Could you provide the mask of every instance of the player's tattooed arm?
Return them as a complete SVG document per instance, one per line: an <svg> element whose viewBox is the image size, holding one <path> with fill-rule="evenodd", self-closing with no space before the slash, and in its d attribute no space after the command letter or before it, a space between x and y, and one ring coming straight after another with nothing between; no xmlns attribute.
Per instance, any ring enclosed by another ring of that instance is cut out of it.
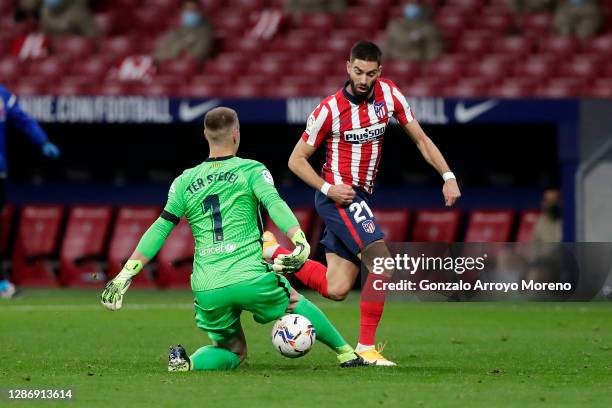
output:
<svg viewBox="0 0 612 408"><path fill-rule="evenodd" d="M417 146L423 157L430 165L436 169L441 176L446 173L451 171L445 159L440 151L434 143L425 133L416 119L413 120L401 126ZM461 195L457 182L455 178L450 178L445 181L442 190L446 206L452 206L458 200Z"/></svg>
<svg viewBox="0 0 612 408"><path fill-rule="evenodd" d="M297 143L289 159L288 165L289 169L307 184L313 188L321 190L325 182L315 171L308 160L316 150L316 148L307 144L304 140L300 139ZM327 191L326 195L335 202L342 205L346 205L350 204L355 196L355 192L351 186L342 184L332 185Z"/></svg>

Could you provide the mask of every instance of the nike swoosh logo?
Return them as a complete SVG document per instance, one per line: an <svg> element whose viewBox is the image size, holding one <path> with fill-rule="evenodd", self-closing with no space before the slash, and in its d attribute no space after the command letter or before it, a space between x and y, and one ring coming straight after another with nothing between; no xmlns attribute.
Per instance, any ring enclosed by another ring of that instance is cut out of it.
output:
<svg viewBox="0 0 612 408"><path fill-rule="evenodd" d="M458 123L465 123L470 121L488 111L497 105L499 101L493 100L489 100L470 107L465 107L464 103L460 102L456 105L455 110L455 117Z"/></svg>
<svg viewBox="0 0 612 408"><path fill-rule="evenodd" d="M186 99L182 101L179 107L179 117L181 121L186 122L190 122L199 117L203 115L210 110L218 106L222 102L218 99L213 99L191 107Z"/></svg>

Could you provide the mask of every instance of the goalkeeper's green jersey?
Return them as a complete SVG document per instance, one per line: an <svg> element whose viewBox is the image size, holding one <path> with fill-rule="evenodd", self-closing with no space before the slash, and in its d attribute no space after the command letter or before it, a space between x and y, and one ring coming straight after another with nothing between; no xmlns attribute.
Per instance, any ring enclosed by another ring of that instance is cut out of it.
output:
<svg viewBox="0 0 612 408"><path fill-rule="evenodd" d="M262 259L262 220L259 208L260 202L268 209L279 202L286 206L274 186L273 178L265 166L256 161L232 156L216 158L210 158L196 167L186 170L172 182L164 211L165 215L178 218L185 216L191 226L195 241L194 263L191 278L192 290L199 291L219 288L258 277L272 269Z"/></svg>

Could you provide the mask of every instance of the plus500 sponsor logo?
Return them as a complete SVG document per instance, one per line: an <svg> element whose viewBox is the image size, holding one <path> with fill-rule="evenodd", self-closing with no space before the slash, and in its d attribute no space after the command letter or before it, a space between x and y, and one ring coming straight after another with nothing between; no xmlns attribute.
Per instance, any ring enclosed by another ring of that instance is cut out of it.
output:
<svg viewBox="0 0 612 408"><path fill-rule="evenodd" d="M380 138L384 133L386 129L386 125L384 123L380 123L369 127L347 131L343 133L344 140L349 143L360 144L372 141Z"/></svg>

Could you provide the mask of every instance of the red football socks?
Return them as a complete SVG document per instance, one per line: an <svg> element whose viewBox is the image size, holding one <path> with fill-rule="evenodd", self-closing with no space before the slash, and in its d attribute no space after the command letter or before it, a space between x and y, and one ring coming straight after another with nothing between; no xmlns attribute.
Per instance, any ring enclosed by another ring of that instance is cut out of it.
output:
<svg viewBox="0 0 612 408"><path fill-rule="evenodd" d="M362 290L360 304L360 327L359 344L368 346L375 344L375 334L383 313L386 294L385 291L378 291L374 289L374 280L381 280L386 281L385 276L381 275L368 274L368 278L364 284Z"/></svg>
<svg viewBox="0 0 612 408"><path fill-rule="evenodd" d="M326 275L327 271L327 267L319 262L311 260L307 260L300 270L293 274L298 280L308 287L316 291L326 298L329 297L328 292L327 279ZM273 254L273 259L282 254L288 254L292 252L279 246Z"/></svg>

